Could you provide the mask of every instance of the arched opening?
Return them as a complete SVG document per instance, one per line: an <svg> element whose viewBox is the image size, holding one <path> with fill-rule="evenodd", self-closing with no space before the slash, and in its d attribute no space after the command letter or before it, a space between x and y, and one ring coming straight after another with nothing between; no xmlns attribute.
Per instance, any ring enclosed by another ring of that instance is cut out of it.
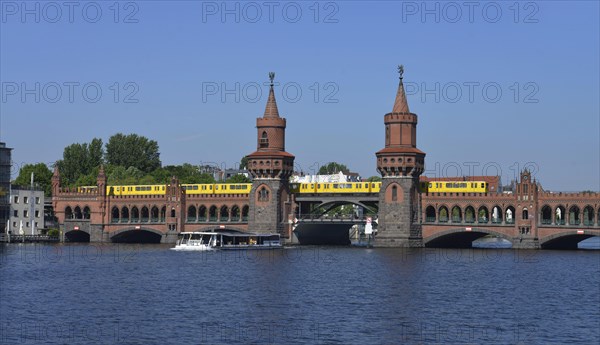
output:
<svg viewBox="0 0 600 345"><path fill-rule="evenodd" d="M205 222L207 219L207 210L205 206L203 205L199 207L198 214L198 221L203 222Z"/></svg>
<svg viewBox="0 0 600 345"><path fill-rule="evenodd" d="M139 209L135 206L131 208L131 221L135 223L139 223L140 219Z"/></svg>
<svg viewBox="0 0 600 345"><path fill-rule="evenodd" d="M236 205L234 205L231 209L231 221L234 222L239 222L240 218L240 210L238 206Z"/></svg>
<svg viewBox="0 0 600 345"><path fill-rule="evenodd" d="M166 206L164 206L161 208L160 217L160 222L165 222L166 218Z"/></svg>
<svg viewBox="0 0 600 345"><path fill-rule="evenodd" d="M465 210L465 222L468 223L474 223L475 221L475 212L473 207L472 206L468 206Z"/></svg>
<svg viewBox="0 0 600 345"><path fill-rule="evenodd" d="M584 225L589 226L593 226L594 224L594 211L592 207L588 205L588 206L585 207L583 211L583 221Z"/></svg>
<svg viewBox="0 0 600 345"><path fill-rule="evenodd" d="M242 208L242 220L243 222L247 222L248 221L249 207L248 205L244 205Z"/></svg>
<svg viewBox="0 0 600 345"><path fill-rule="evenodd" d="M83 219L83 215L80 207L78 206L76 206L74 210L74 218L77 219Z"/></svg>
<svg viewBox="0 0 600 345"><path fill-rule="evenodd" d="M527 208L524 208L522 211L522 219L525 220L529 219L528 211Z"/></svg>
<svg viewBox="0 0 600 345"><path fill-rule="evenodd" d="M265 131L263 131L260 140L260 148L268 148L269 143L268 138L267 132Z"/></svg>
<svg viewBox="0 0 600 345"><path fill-rule="evenodd" d="M88 220L90 219L91 215L91 211L89 207L87 206L86 205L83 209L83 219Z"/></svg>
<svg viewBox="0 0 600 345"><path fill-rule="evenodd" d="M225 222L229 221L229 210L227 206L223 205L220 209L220 213L219 217L220 221Z"/></svg>
<svg viewBox="0 0 600 345"><path fill-rule="evenodd" d="M114 243L160 243L162 236L159 234L152 231L136 229L137 230L130 230L121 232L113 236L110 240Z"/></svg>
<svg viewBox="0 0 600 345"><path fill-rule="evenodd" d="M71 219L73 218L73 214L72 210L70 206L67 206L65 209L65 219Z"/></svg>
<svg viewBox="0 0 600 345"><path fill-rule="evenodd" d="M496 205L496 206L493 207L491 217L492 223L497 224L503 223L502 222L502 211L500 207Z"/></svg>
<svg viewBox="0 0 600 345"><path fill-rule="evenodd" d="M141 212L141 222L146 223L144 222L148 222L150 217L149 216L149 209L145 206L143 206Z"/></svg>
<svg viewBox="0 0 600 345"><path fill-rule="evenodd" d="M129 222L129 209L125 206L123 206L121 210L121 217L120 221L121 223L125 223Z"/></svg>
<svg viewBox="0 0 600 345"><path fill-rule="evenodd" d="M514 224L515 210L516 209L512 206L508 206L505 211L505 223L508 224Z"/></svg>
<svg viewBox="0 0 600 345"><path fill-rule="evenodd" d="M436 218L436 214L435 209L432 205L426 207L426 222L435 222Z"/></svg>
<svg viewBox="0 0 600 345"><path fill-rule="evenodd" d="M541 224L547 225L552 223L552 211L549 205L544 205L541 210Z"/></svg>
<svg viewBox="0 0 600 345"><path fill-rule="evenodd" d="M196 222L197 220L197 212L196 207L192 205L193 206L189 206L187 212L187 222Z"/></svg>
<svg viewBox="0 0 600 345"><path fill-rule="evenodd" d="M572 233L558 236L540 244L541 249L559 249L570 250L579 249L579 244L585 240L596 236L589 234L576 234Z"/></svg>
<svg viewBox="0 0 600 345"><path fill-rule="evenodd" d="M461 207L455 206L452 209L452 222L457 223L461 223L462 221L462 212L460 208Z"/></svg>
<svg viewBox="0 0 600 345"><path fill-rule="evenodd" d="M209 212L209 221L212 222L216 222L217 220L217 207L213 205L213 206L210 207Z"/></svg>
<svg viewBox="0 0 600 345"><path fill-rule="evenodd" d="M150 221L154 223L158 222L159 220L159 212L158 207L154 206L153 206L151 210Z"/></svg>
<svg viewBox="0 0 600 345"><path fill-rule="evenodd" d="M512 247L512 243L498 234L472 228L474 229L472 231L456 230L450 230L440 235L425 241L425 247L430 248L471 248L475 247L480 248L508 248Z"/></svg>
<svg viewBox="0 0 600 345"><path fill-rule="evenodd" d="M266 187L262 187L259 191L258 196L258 201L262 201L264 202L269 201L269 192L267 188Z"/></svg>
<svg viewBox="0 0 600 345"><path fill-rule="evenodd" d="M114 223L118 223L120 220L120 216L119 209L115 206L113 206L111 210L111 222Z"/></svg>
<svg viewBox="0 0 600 345"><path fill-rule="evenodd" d="M569 224L572 225L579 225L581 221L580 216L580 212L579 207L578 207L574 205L569 210Z"/></svg>
<svg viewBox="0 0 600 345"><path fill-rule="evenodd" d="M68 242L90 242L90 236L87 232L78 230L73 230L75 231L70 231L65 233L65 241Z"/></svg>
<svg viewBox="0 0 600 345"><path fill-rule="evenodd" d="M555 210L555 224L560 225L565 225L565 219L566 215L565 212L565 208L562 206L558 206Z"/></svg>
<svg viewBox="0 0 600 345"><path fill-rule="evenodd" d="M488 223L489 219L489 213L487 207L483 206L481 206L478 211L478 223Z"/></svg>
<svg viewBox="0 0 600 345"><path fill-rule="evenodd" d="M439 210L439 219L438 217L439 222L445 223L448 222L449 215L448 214L448 210L446 206L441 206Z"/></svg>

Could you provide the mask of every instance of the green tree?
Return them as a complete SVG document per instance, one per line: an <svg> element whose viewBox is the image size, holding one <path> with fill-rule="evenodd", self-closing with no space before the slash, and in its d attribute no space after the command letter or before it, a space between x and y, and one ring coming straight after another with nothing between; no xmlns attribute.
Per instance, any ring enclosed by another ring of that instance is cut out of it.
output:
<svg viewBox="0 0 600 345"><path fill-rule="evenodd" d="M335 162L330 162L325 165L320 167L319 171L318 172L319 175L329 175L339 173L340 171L346 174L350 171L349 170L346 165Z"/></svg>
<svg viewBox="0 0 600 345"><path fill-rule="evenodd" d="M90 174L92 170L103 164L103 157L104 153L102 139L95 138L89 143L74 143L64 148L63 155L63 159L56 162L56 164L60 171L62 184L67 185L74 185L81 176Z"/></svg>
<svg viewBox="0 0 600 345"><path fill-rule="evenodd" d="M225 183L251 183L251 181L249 178L242 174L237 174L230 177L230 178L225 181Z"/></svg>
<svg viewBox="0 0 600 345"><path fill-rule="evenodd" d="M241 170L245 170L247 169L248 161L248 156L244 156L240 161L239 168Z"/></svg>
<svg viewBox="0 0 600 345"><path fill-rule="evenodd" d="M13 185L14 184L26 187L30 185L31 173L34 172L34 182L39 185L39 187L43 189L46 196L51 196L51 179L53 174L51 170L43 163L38 163L36 164L26 164L20 168L18 177L13 181Z"/></svg>
<svg viewBox="0 0 600 345"><path fill-rule="evenodd" d="M383 179L379 176L372 176L367 179L367 182L381 182L382 180Z"/></svg>
<svg viewBox="0 0 600 345"><path fill-rule="evenodd" d="M106 147L106 162L111 165L136 168L144 173L150 173L161 167L160 155L159 150L158 143L145 137L134 134L124 135L121 132L110 137Z"/></svg>

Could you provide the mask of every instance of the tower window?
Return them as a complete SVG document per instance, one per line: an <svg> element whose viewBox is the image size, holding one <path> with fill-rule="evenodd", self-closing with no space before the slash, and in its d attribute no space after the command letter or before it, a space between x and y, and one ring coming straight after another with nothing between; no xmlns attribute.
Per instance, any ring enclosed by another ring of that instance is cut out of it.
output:
<svg viewBox="0 0 600 345"><path fill-rule="evenodd" d="M392 186L392 201L397 201L397 186L393 185L395 186Z"/></svg>
<svg viewBox="0 0 600 345"><path fill-rule="evenodd" d="M259 144L260 148L267 148L269 143L268 144L268 139L267 132L265 131L263 131L260 140Z"/></svg>

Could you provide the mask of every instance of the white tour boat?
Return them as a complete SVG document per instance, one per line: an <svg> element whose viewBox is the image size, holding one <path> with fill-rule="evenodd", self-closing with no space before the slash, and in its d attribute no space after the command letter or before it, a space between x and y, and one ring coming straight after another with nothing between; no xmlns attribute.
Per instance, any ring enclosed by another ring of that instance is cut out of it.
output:
<svg viewBox="0 0 600 345"><path fill-rule="evenodd" d="M214 232L183 232L179 234L179 238L173 250L186 251L207 251L221 249L225 250L248 249L267 249L282 248L279 234L258 234L234 231L216 231Z"/></svg>

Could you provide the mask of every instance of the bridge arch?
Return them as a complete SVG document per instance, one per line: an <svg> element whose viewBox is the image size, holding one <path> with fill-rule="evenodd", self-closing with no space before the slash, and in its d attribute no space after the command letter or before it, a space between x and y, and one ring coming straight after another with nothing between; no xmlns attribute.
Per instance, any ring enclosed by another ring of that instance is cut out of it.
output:
<svg viewBox="0 0 600 345"><path fill-rule="evenodd" d="M512 243L512 239L503 233L485 228L473 227L469 232L464 228L458 228L446 230L426 238L424 238L424 243L425 247L429 247L436 248L434 247L447 248L472 248L472 242L480 238L491 235L504 239Z"/></svg>
<svg viewBox="0 0 600 345"><path fill-rule="evenodd" d="M187 210L187 222L193 222L197 221L197 210L195 206L194 205L190 205Z"/></svg>
<svg viewBox="0 0 600 345"><path fill-rule="evenodd" d="M90 242L90 235L87 231L79 230L72 230L70 231L69 231L64 234L64 238L66 242Z"/></svg>
<svg viewBox="0 0 600 345"><path fill-rule="evenodd" d="M116 243L160 243L162 238L164 234L160 231L155 229L145 227L138 229L131 227L126 228L115 231L110 234L110 238L111 242Z"/></svg>
<svg viewBox="0 0 600 345"><path fill-rule="evenodd" d="M198 209L198 221L203 222L205 222L207 219L207 209L205 205L200 205Z"/></svg>
<svg viewBox="0 0 600 345"><path fill-rule="evenodd" d="M72 219L73 217L73 212L71 207L69 206L68 205L65 209L65 219Z"/></svg>
<svg viewBox="0 0 600 345"><path fill-rule="evenodd" d="M557 206L556 207L554 211L555 223L555 224L559 225L563 225L565 224L566 214L565 207L561 204Z"/></svg>
<svg viewBox="0 0 600 345"><path fill-rule="evenodd" d="M238 205L233 205L231 208L231 213L230 220L233 222L239 222L240 218L240 209Z"/></svg>
<svg viewBox="0 0 600 345"><path fill-rule="evenodd" d="M514 223L516 215L515 207L512 205L508 205L505 209L504 213L505 217L505 221L507 224L511 224Z"/></svg>
<svg viewBox="0 0 600 345"><path fill-rule="evenodd" d="M474 223L475 221L475 210L473 206L472 205L468 205L465 209L465 222L468 223Z"/></svg>
<svg viewBox="0 0 600 345"><path fill-rule="evenodd" d="M477 215L478 215L477 219L478 223L488 223L489 221L489 211L487 207L488 206L483 205L479 207Z"/></svg>
<svg viewBox="0 0 600 345"><path fill-rule="evenodd" d="M435 208L431 205L428 205L425 210L426 222L435 222L437 218L436 217L436 212Z"/></svg>
<svg viewBox="0 0 600 345"><path fill-rule="evenodd" d="M579 225L580 223L580 208L576 205L574 205L569 208L569 216L568 220L570 225Z"/></svg>
<svg viewBox="0 0 600 345"><path fill-rule="evenodd" d="M542 206L540 213L540 218L541 224L551 224L552 222L552 210L549 205L546 204Z"/></svg>
<svg viewBox="0 0 600 345"><path fill-rule="evenodd" d="M91 211L89 206L85 205L83 209L83 219L85 220L89 220L91 216Z"/></svg>
<svg viewBox="0 0 600 345"><path fill-rule="evenodd" d="M121 210L121 217L120 221L125 223L129 222L129 208L125 206L123 206Z"/></svg>
<svg viewBox="0 0 600 345"><path fill-rule="evenodd" d="M492 208L491 214L490 216L492 223L497 223L495 224L502 223L503 218L503 214L502 209L498 204L495 204Z"/></svg>
<svg viewBox="0 0 600 345"><path fill-rule="evenodd" d="M111 221L114 223L119 222L120 218L120 212L118 208L119 207L113 206L111 210Z"/></svg>
<svg viewBox="0 0 600 345"><path fill-rule="evenodd" d="M600 236L600 231L584 230L570 230L564 232L553 234L546 237L540 239L540 247L543 249L578 249L578 243L591 237Z"/></svg>
<svg viewBox="0 0 600 345"><path fill-rule="evenodd" d="M226 205L222 205L220 209L219 216L219 220L225 222L229 221L229 209Z"/></svg>
<svg viewBox="0 0 600 345"><path fill-rule="evenodd" d="M83 219L83 214L81 209L80 206L76 206L73 211L74 219Z"/></svg>
<svg viewBox="0 0 600 345"><path fill-rule="evenodd" d="M583 210L583 224L587 226L595 225L594 224L594 217L595 213L593 207L590 205L586 205Z"/></svg>
<svg viewBox="0 0 600 345"><path fill-rule="evenodd" d="M358 206L371 213L376 214L377 210L373 207L368 206L362 202L354 200L337 200L331 201L323 202L315 207L313 210L315 216L321 216L325 214L334 208L339 206L350 205L354 205Z"/></svg>
<svg viewBox="0 0 600 345"><path fill-rule="evenodd" d="M441 205L438 210L438 221L441 222L445 223L448 222L449 217L449 213L448 208L446 205Z"/></svg>
<svg viewBox="0 0 600 345"><path fill-rule="evenodd" d="M457 205L454 205L452 208L451 215L452 219L451 217L453 223L461 223L462 221L462 212L461 208Z"/></svg>

